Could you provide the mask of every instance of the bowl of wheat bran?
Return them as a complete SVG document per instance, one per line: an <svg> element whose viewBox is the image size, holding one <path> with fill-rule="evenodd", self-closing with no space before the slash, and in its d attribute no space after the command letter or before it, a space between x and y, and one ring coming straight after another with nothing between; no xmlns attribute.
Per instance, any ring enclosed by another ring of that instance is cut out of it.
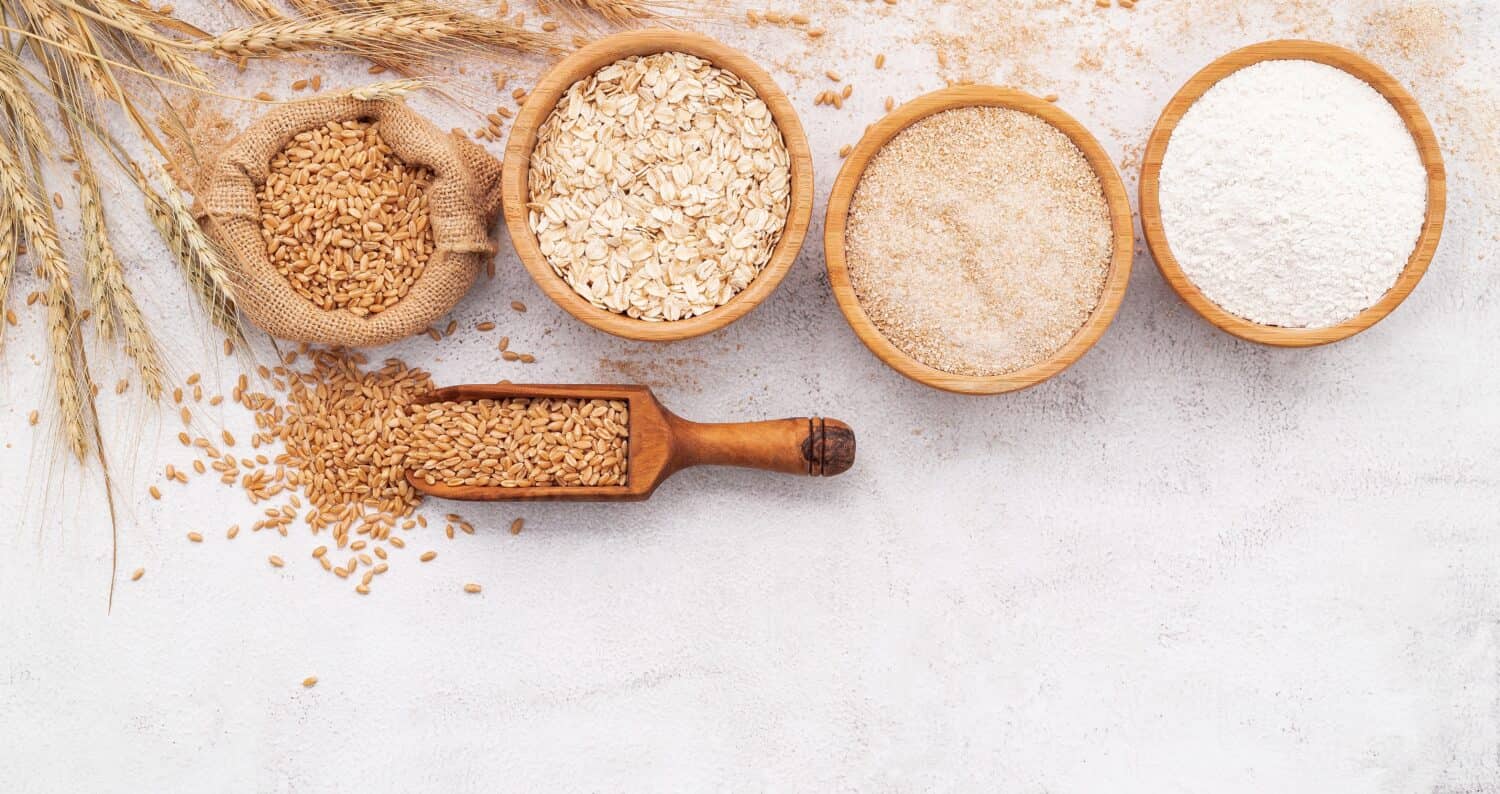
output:
<svg viewBox="0 0 1500 794"><path fill-rule="evenodd" d="M502 184L506 223L521 261L544 292L573 316L607 333L638 340L671 341L710 333L744 316L774 291L802 248L813 206L813 177L810 151L795 109L767 73L744 54L705 36L675 31L647 30L615 34L582 48L553 68L530 93L507 140Z"/></svg>
<svg viewBox="0 0 1500 794"><path fill-rule="evenodd" d="M958 393L995 394L1023 389L1051 378L1078 360L1099 339L1115 317L1129 279L1134 241L1131 211L1122 181L1107 153L1084 127L1052 103L1015 90L965 85L928 94L902 106L871 127L846 160L830 196L825 231L827 268L836 300L860 340L894 370L925 385Z"/></svg>

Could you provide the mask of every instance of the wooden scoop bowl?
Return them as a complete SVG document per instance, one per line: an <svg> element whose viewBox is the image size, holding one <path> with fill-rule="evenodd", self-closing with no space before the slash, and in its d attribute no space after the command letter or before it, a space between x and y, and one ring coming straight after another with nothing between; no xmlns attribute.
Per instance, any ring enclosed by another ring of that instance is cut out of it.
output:
<svg viewBox="0 0 1500 794"><path fill-rule="evenodd" d="M524 398L570 398L626 401L629 412L627 485L600 487L515 487L430 485L410 469L405 476L415 489L431 497L469 501L638 501L647 499L668 477L685 468L704 465L732 466L818 477L839 475L852 467L855 456L855 436L850 426L838 420L815 417L728 424L703 424L684 420L664 408L647 387L611 385L530 385L498 384L457 386L437 390L424 397L419 404Z"/></svg>

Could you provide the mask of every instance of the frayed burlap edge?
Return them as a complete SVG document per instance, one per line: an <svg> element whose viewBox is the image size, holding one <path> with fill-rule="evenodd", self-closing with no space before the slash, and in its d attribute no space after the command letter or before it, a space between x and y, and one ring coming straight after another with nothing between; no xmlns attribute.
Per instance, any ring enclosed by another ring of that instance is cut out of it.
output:
<svg viewBox="0 0 1500 794"><path fill-rule="evenodd" d="M473 143L442 131L398 101L363 101L344 95L296 102L274 110L241 133L221 153L197 188L196 212L205 229L230 255L236 303L252 322L275 337L295 341L351 347L379 346L419 333L449 311L468 290L495 249L489 232L500 209L500 162ZM429 168L435 176L428 195L435 252L404 300L378 314L361 317L345 309L323 310L297 294L270 262L261 234L257 192L267 179L270 161L299 133L331 121L369 119L380 123L382 137L404 162Z"/></svg>

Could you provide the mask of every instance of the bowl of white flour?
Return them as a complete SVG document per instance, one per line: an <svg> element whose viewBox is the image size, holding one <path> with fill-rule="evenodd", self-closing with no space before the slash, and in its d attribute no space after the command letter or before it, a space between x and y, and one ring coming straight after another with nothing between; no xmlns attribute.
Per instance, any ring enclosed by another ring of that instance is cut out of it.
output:
<svg viewBox="0 0 1500 794"><path fill-rule="evenodd" d="M1401 303L1424 274L1440 238L1445 206L1445 170L1433 131L1414 99L1387 72L1350 50L1317 42L1285 41L1256 45L1225 55L1192 78L1167 106L1148 144L1141 182L1142 219L1148 243L1162 274L1187 303L1222 330L1252 341L1279 346L1310 346L1342 340L1372 326Z"/></svg>

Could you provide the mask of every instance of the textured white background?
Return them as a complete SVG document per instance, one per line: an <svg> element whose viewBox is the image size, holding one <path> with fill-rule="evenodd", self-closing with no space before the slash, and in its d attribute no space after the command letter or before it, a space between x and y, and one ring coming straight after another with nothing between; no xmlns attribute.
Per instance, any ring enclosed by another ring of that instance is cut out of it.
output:
<svg viewBox="0 0 1500 794"><path fill-rule="evenodd" d="M5 336L0 426L0 789L8 792L798 790L1488 792L1500 790L1500 382L1500 278L1495 272L1494 141L1473 120L1496 105L1495 2L1437 3L1455 27L1433 69L1381 56L1429 108L1448 148L1453 203L1440 256L1412 299L1374 331L1325 350L1260 349L1216 332L1177 301L1142 254L1117 323L1073 370L1029 392L984 400L944 395L902 380L859 345L831 302L816 236L776 296L744 320L713 337L663 348L622 342L584 328L546 301L508 254L454 313L465 330L438 345L422 337L379 352L430 366L441 384L508 377L542 381L643 380L687 417L730 420L827 413L857 427L861 461L848 476L822 482L720 469L683 473L647 504L465 508L482 531L475 537L414 536L405 556L437 547L434 564L402 558L366 599L313 565L308 536L222 535L258 514L237 492L206 481L145 498L165 462L185 463L171 413L110 395L102 399L120 491L120 586L106 615L110 535L95 475L56 461L48 422L29 428L25 414L48 403L38 311ZM1142 0L1134 13L1077 0L1031 57L1030 77L977 75L1053 92L1121 158L1133 190L1136 154L1165 99L1201 64L1238 45L1297 33L1359 46L1369 12L1412 3L1239 3ZM877 3L813 5L831 34L817 49L782 31L715 29L770 62L802 111L818 155L819 209L838 166L836 150L876 117L885 94L906 98L940 85L933 49L920 41L924 17L970 37L1001 36L962 8L904 0L894 12ZM227 384L236 373L205 339L172 267L123 192L114 220L138 290L178 370ZM500 362L477 321L492 318L541 361L528 369ZM332 67L261 64L241 78L249 93ZM858 86L845 112L811 106L834 66ZM99 346L93 356L105 385L124 372L117 353ZM244 413L227 408L202 424L249 434ZM473 122L426 98L418 105L450 125ZM1105 51L1105 69L1075 68L1083 49ZM189 19L218 27L219 12L188 8ZM515 514L529 521L520 537L503 531ZM893 63L878 74L868 60L882 49ZM461 594L463 581L484 583L482 596ZM523 317L505 307L515 297L532 307ZM37 287L26 273L13 296Z"/></svg>

